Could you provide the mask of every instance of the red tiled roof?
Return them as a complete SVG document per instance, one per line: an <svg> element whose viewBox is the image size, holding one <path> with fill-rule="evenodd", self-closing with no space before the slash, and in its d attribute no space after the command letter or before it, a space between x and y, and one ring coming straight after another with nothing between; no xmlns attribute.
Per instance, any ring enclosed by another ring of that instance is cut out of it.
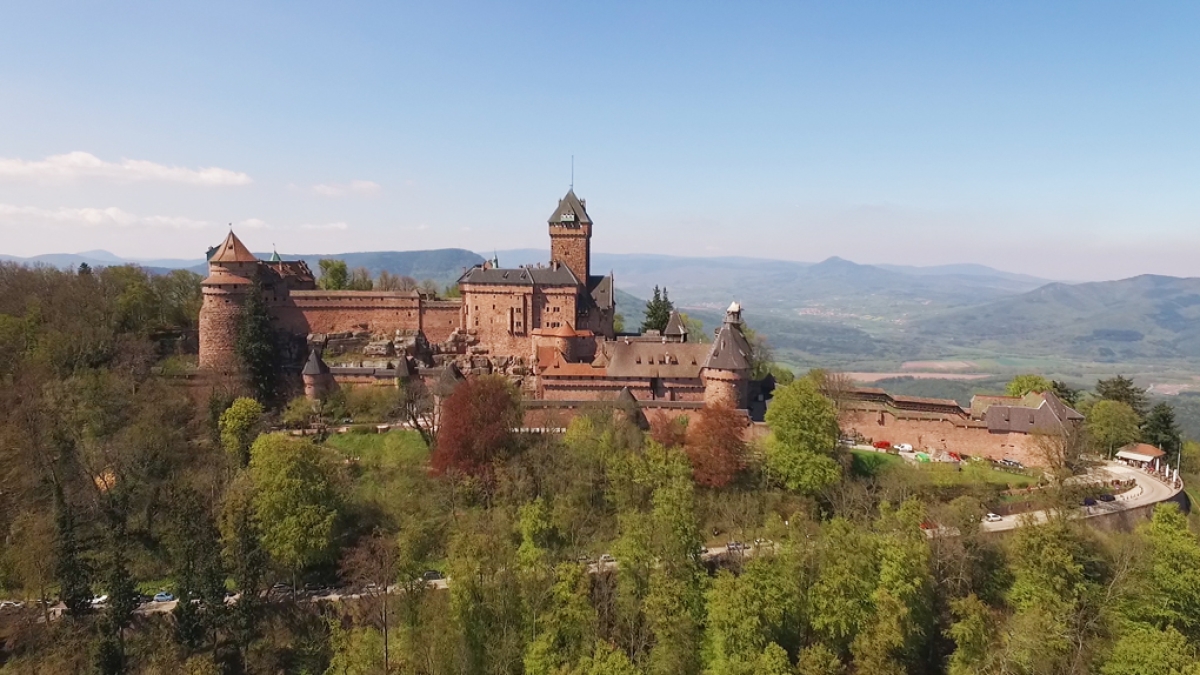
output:
<svg viewBox="0 0 1200 675"><path fill-rule="evenodd" d="M244 245L231 230L226 238L217 248L209 259L210 262L228 263L229 262L254 262L258 260Z"/></svg>

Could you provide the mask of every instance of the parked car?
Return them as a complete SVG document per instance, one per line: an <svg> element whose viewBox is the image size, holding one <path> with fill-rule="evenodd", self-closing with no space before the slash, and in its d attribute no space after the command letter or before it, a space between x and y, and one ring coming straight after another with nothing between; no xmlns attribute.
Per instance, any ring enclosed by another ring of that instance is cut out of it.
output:
<svg viewBox="0 0 1200 675"><path fill-rule="evenodd" d="M1097 500L1093 498L1089 497L1083 500L1082 503L1083 506L1093 506L1097 504Z"/></svg>
<svg viewBox="0 0 1200 675"><path fill-rule="evenodd" d="M727 543L726 547L727 551L733 552L734 551L742 551L746 549L746 545L740 541L732 540Z"/></svg>
<svg viewBox="0 0 1200 675"><path fill-rule="evenodd" d="M892 445L890 441L877 441L872 444L873 448L885 450L891 449Z"/></svg>
<svg viewBox="0 0 1200 675"><path fill-rule="evenodd" d="M444 579L444 575L440 572L436 570L427 570L422 574L422 579L427 582L435 581Z"/></svg>
<svg viewBox="0 0 1200 675"><path fill-rule="evenodd" d="M1116 497L1111 494L1104 494L1099 497L1099 501L1107 502L1111 502L1115 501Z"/></svg>
<svg viewBox="0 0 1200 675"><path fill-rule="evenodd" d="M617 560L611 555L606 553L599 556L599 562L606 564L613 563Z"/></svg>
<svg viewBox="0 0 1200 675"><path fill-rule="evenodd" d="M168 592L164 591L160 591L153 596L153 601L159 603L171 602L175 600L175 596Z"/></svg>
<svg viewBox="0 0 1200 675"><path fill-rule="evenodd" d="M904 443L893 445L896 450L903 452L912 452L915 450L911 444Z"/></svg>
<svg viewBox="0 0 1200 675"><path fill-rule="evenodd" d="M990 512L985 515L984 520L987 522L999 522L1003 520L1003 516Z"/></svg>
<svg viewBox="0 0 1200 675"><path fill-rule="evenodd" d="M93 597L90 603L93 607L105 605L108 602L109 598L108 594L104 594L99 596Z"/></svg>

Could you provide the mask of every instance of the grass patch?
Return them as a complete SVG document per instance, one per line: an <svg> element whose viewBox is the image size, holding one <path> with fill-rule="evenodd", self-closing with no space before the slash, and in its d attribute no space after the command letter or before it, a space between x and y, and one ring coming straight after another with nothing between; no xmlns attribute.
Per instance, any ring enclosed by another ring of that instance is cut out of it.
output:
<svg viewBox="0 0 1200 675"><path fill-rule="evenodd" d="M325 445L341 455L346 462L352 501L368 510L384 514L393 523L402 522L411 506L405 502L409 495L424 493L429 484L428 469L429 450L418 433L406 430L394 430L384 433L348 434L335 434L326 440Z"/></svg>
<svg viewBox="0 0 1200 675"><path fill-rule="evenodd" d="M903 464L904 460L898 456L887 453L867 450L853 449L851 453L852 457L852 470L855 475L862 477L874 477L880 475L891 467Z"/></svg>
<svg viewBox="0 0 1200 675"><path fill-rule="evenodd" d="M859 449L850 451L853 459L852 470L854 474L863 477L876 477L896 467L902 467L912 472L930 484L938 487L980 484L1005 488L1026 488L1037 484L1037 478L993 469L987 462L964 462L959 465L939 462L911 463L896 455Z"/></svg>
<svg viewBox="0 0 1200 675"><path fill-rule="evenodd" d="M357 433L335 434L327 438L326 445L338 451L347 459L356 461L359 465L373 469L396 469L423 465L428 459L429 451L420 435L414 431L404 430L394 430L383 433Z"/></svg>

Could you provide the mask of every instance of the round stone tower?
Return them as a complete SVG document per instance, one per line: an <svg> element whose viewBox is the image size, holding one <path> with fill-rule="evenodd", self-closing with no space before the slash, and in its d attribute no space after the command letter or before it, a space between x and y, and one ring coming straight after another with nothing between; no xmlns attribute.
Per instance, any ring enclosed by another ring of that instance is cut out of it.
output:
<svg viewBox="0 0 1200 675"><path fill-rule="evenodd" d="M751 349L741 329L741 307L735 302L728 308L724 322L716 334L712 348L703 365L701 374L705 387L704 401L706 405L726 404L738 409L747 408L748 402Z"/></svg>
<svg viewBox="0 0 1200 675"><path fill-rule="evenodd" d="M252 287L258 271L258 261L231 231L227 237L209 256L209 275L202 283L202 304L199 316L199 365L201 369L229 372L236 371L239 367L236 351L237 332L245 299Z"/></svg>
<svg viewBox="0 0 1200 675"><path fill-rule="evenodd" d="M331 371L316 349L313 349L302 371L302 379L306 398L311 401L322 400L335 386Z"/></svg>

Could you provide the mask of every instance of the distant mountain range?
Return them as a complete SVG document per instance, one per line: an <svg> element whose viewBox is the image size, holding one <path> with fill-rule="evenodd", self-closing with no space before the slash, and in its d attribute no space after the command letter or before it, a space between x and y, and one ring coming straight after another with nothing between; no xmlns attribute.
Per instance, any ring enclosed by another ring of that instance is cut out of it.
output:
<svg viewBox="0 0 1200 675"><path fill-rule="evenodd" d="M972 264L927 267L859 264L836 257L817 263L733 257L700 258L657 255L593 253L593 273L613 272L618 288L618 306L629 330L640 325L645 301L656 285L668 289L677 306L712 329L731 300L742 302L751 325L768 337L781 356L798 365L893 367L904 360L962 358L993 354L1063 359L1083 363L1135 363L1195 362L1200 370L1200 279L1146 275L1117 281L1067 284ZM446 284L494 253L477 254L460 248L422 251L349 253L332 255L282 255L286 259L306 259L315 271L321 258L343 259L351 268L366 267L373 275L383 271ZM127 260L105 251L89 251L77 254L49 254L26 259L0 255L0 259L72 268L83 262L93 266L133 263L157 272L182 268L205 274L203 260ZM548 250L520 249L494 252L504 267L543 263L549 258Z"/></svg>
<svg viewBox="0 0 1200 675"><path fill-rule="evenodd" d="M1031 355L1059 355L1087 361L1114 362L1172 359L1200 359L1200 279L1143 275L1123 280L1075 284L1052 283L1023 294L997 300L976 307L953 310L918 320L912 327L917 336L939 340L951 347L1001 348Z"/></svg>

